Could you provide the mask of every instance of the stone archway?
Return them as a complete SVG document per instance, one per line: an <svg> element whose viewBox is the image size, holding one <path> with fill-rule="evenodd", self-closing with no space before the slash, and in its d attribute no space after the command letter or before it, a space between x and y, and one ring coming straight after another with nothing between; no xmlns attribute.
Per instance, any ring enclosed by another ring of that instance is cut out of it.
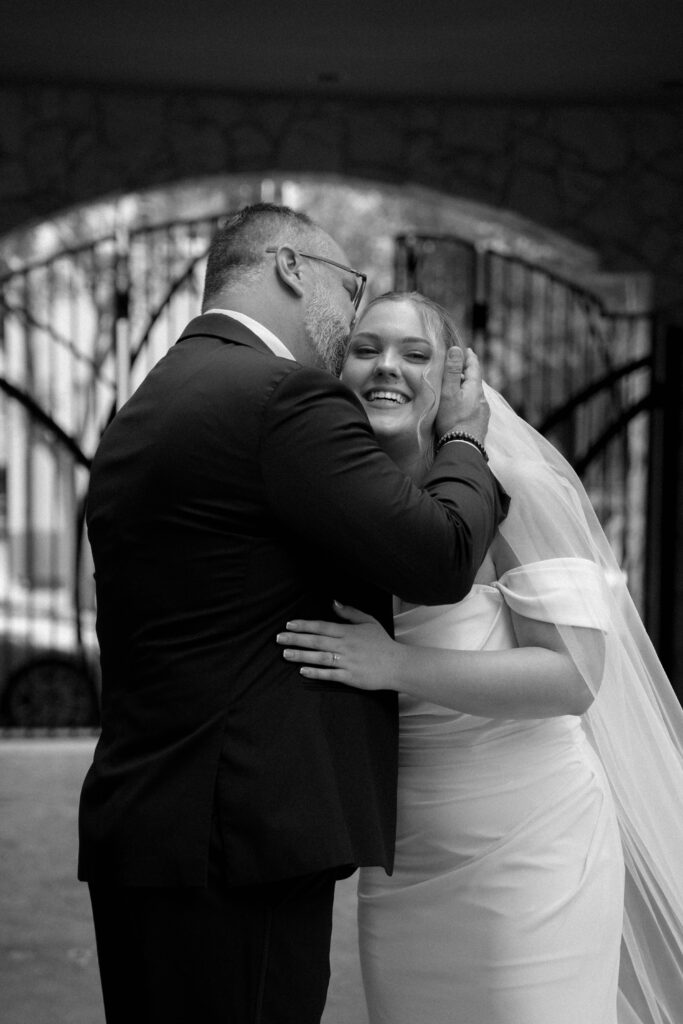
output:
<svg viewBox="0 0 683 1024"><path fill-rule="evenodd" d="M352 96L288 96L152 89L5 85L0 88L0 236L26 222L38 223L57 211L109 194L117 195L201 176L232 174L328 174L400 185L409 182L503 210L511 210L596 251L606 269L650 273L655 281L655 304L682 315L680 281L683 276L683 181L680 146L683 129L683 106L679 103L482 102L430 99L357 99Z"/></svg>
<svg viewBox="0 0 683 1024"><path fill-rule="evenodd" d="M102 274L110 283L112 302L93 302L100 338L89 358L109 365L110 376L118 371L111 349L111 332L125 323L138 377L163 351L199 307L198 278L208 237L217 217L255 199L277 200L305 209L326 226L346 248L354 264L370 272L376 294L393 286L394 271L393 240L398 233L457 237L473 250L534 264L544 272L558 274L574 289L592 291L620 312L640 312L648 303L647 283L642 275L603 274L596 253L514 213L414 185L400 187L366 179L347 179L338 175L255 174L215 176L160 189L150 190L72 210L23 234L22 254L44 262L42 283L34 292L49 293L50 249L61 259L80 246L86 258L81 270L91 288L101 288ZM157 276L153 301L148 296L138 309L125 282L142 278L137 258L153 264L161 252L168 257L167 276ZM8 264L17 266L7 279L20 280L24 294L31 291L33 270L22 271L16 248L19 232L0 247ZM101 390L99 378L92 394ZM135 240L138 256L130 247ZM186 302L180 313L179 298Z"/></svg>

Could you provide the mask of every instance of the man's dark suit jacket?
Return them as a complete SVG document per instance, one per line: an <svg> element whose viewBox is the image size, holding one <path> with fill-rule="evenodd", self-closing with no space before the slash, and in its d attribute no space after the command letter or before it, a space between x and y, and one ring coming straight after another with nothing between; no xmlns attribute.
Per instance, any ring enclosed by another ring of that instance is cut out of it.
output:
<svg viewBox="0 0 683 1024"><path fill-rule="evenodd" d="M103 684L101 736L81 796L79 878L128 885L204 885L213 816L221 833L229 878L236 884L263 882L338 867L341 874L362 863L392 867L395 817L397 719L396 694L304 681L274 639L292 617L333 619L332 598L352 603L377 616L391 631L391 592L415 603L449 603L465 596L507 502L479 453L466 444L444 446L422 491L411 485L377 446L364 412L350 391L331 375L273 355L260 339L228 316L210 314L195 319L106 430L94 460L88 502L88 527L95 565Z"/></svg>

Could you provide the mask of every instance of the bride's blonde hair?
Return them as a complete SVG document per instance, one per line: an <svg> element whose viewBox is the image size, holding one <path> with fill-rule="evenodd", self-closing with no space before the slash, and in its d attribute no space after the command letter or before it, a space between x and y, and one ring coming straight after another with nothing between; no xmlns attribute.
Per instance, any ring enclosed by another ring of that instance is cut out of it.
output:
<svg viewBox="0 0 683 1024"><path fill-rule="evenodd" d="M392 291L377 296L366 304L356 323L356 327L360 323L369 309L383 302L410 302L416 309L431 340L444 345L445 351L456 345L462 347L462 342L460 338L454 321L449 312L440 304L416 291Z"/></svg>

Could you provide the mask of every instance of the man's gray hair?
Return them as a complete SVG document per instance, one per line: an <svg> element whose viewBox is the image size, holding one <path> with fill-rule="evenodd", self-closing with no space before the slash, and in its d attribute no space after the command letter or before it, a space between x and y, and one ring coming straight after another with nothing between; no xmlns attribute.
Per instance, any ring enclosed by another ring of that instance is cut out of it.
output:
<svg viewBox="0 0 683 1024"><path fill-rule="evenodd" d="M265 254L266 247L290 243L294 247L306 248L316 236L322 235L322 229L305 214L284 206L268 203L260 203L245 207L219 228L213 238L209 249L204 288L203 305L205 309L212 298L219 294L225 287L247 279L260 269L266 259L274 258Z"/></svg>

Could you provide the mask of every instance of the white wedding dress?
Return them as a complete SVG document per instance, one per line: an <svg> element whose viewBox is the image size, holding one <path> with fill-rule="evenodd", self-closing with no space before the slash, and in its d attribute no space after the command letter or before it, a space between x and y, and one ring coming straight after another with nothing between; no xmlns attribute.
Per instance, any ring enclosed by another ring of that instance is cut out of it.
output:
<svg viewBox="0 0 683 1024"><path fill-rule="evenodd" d="M529 720L484 719L400 696L400 755L396 865L391 878L378 868L362 868L359 881L359 945L370 1024L615 1024L624 892L624 863L614 803L605 773L577 716ZM396 614L396 638L404 643L449 649L502 650L517 647L509 611L567 627L609 628L602 571L591 561L579 558L556 558L514 568L493 585L476 585L463 601L453 606L410 608Z"/></svg>

